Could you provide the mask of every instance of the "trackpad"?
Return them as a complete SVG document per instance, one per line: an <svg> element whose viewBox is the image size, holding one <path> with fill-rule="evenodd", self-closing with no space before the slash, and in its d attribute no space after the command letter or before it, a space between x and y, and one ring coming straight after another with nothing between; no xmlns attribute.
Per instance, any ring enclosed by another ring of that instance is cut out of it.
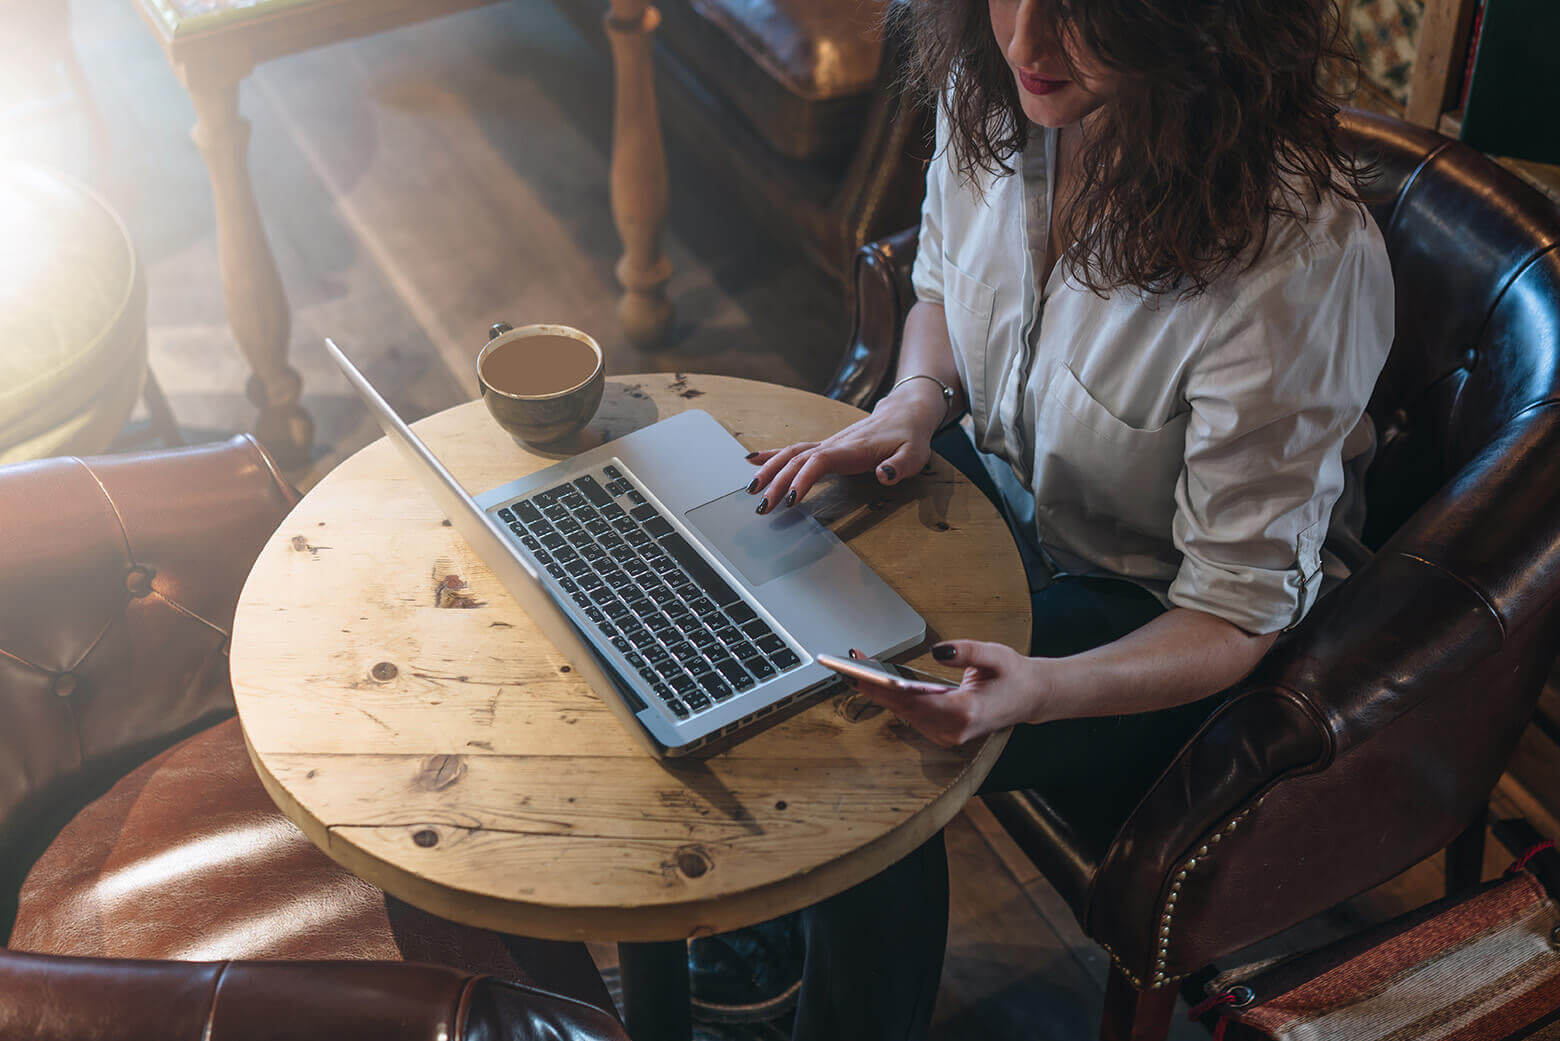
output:
<svg viewBox="0 0 1560 1041"><path fill-rule="evenodd" d="M754 513L758 499L740 489L686 512L683 517L755 588L778 577L807 566L827 556L839 543L836 537L802 508L782 508L762 517Z"/></svg>

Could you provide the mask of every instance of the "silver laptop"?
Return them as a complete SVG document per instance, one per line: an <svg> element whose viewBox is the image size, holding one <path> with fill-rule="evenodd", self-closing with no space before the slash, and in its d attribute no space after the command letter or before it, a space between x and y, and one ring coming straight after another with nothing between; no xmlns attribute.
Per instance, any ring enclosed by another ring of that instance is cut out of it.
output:
<svg viewBox="0 0 1560 1041"><path fill-rule="evenodd" d="M472 498L329 338L327 350L465 540L620 720L657 755L680 756L733 737L786 706L832 687L840 677L813 660L812 651L843 655L852 646L876 657L887 657L921 643L926 627L919 615L802 505L758 517L745 487L753 475L743 447L706 411L686 411Z"/></svg>

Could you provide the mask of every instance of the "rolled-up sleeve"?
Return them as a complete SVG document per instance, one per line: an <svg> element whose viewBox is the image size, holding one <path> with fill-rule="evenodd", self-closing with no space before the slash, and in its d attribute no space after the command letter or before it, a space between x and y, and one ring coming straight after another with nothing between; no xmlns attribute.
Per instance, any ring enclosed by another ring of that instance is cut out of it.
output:
<svg viewBox="0 0 1560 1041"><path fill-rule="evenodd" d="M1215 614L1252 633L1270 633L1298 621L1315 601L1321 582L1320 555L1332 512L1344 484L1343 444L1362 416L1392 340L1391 273L1379 235L1357 235L1345 245L1309 248L1244 289L1217 323L1186 377L1186 398L1191 407L1185 442L1185 465L1176 488L1173 539L1184 559L1167 595L1172 604Z"/></svg>
<svg viewBox="0 0 1560 1041"><path fill-rule="evenodd" d="M926 172L926 189L922 206L917 249L911 272L913 290L918 301L939 304L943 303L943 226L944 190L948 175L948 147L944 115L939 104L936 122L936 150Z"/></svg>

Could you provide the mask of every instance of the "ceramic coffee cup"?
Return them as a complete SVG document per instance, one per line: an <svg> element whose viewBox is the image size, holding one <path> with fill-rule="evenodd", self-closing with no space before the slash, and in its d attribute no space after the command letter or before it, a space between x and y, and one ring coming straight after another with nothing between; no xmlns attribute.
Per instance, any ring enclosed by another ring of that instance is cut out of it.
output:
<svg viewBox="0 0 1560 1041"><path fill-rule="evenodd" d="M477 375L482 396L490 412L501 427L518 441L539 445L559 441L581 431L594 416L602 401L605 383L604 357L598 343L586 333L563 325L537 324L516 328L500 321L490 328L488 342L478 354ZM505 344L538 336L564 337L587 345L595 355L596 363L589 376L577 384L540 394L524 394L491 386L483 375L483 362L492 351Z"/></svg>

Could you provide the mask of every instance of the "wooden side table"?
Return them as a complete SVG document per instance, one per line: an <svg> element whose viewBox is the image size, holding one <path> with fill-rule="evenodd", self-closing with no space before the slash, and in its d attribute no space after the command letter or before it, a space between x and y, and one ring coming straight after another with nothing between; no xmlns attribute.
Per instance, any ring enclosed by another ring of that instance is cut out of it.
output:
<svg viewBox="0 0 1560 1041"><path fill-rule="evenodd" d="M382 439L348 459L309 493L269 541L247 581L236 616L230 657L235 697L255 768L277 804L335 860L394 895L450 919L537 937L634 941L623 946L628 1026L636 1038L687 1036L685 999L679 1023L666 1021L666 988L687 990L680 941L759 922L815 903L881 871L943 828L979 785L1006 741L1005 732L954 750L940 749L889 714L851 696L836 694L709 759L655 760L630 737L459 538L392 447ZM1002 517L963 476L939 458L921 475L890 490L863 475L814 494L835 505L819 515L926 618L931 639L958 636L1027 645L1030 618L1024 571ZM800 391L725 377L657 375L613 378L600 414L575 447L585 448L686 408L704 407L752 449L825 436L862 414L848 405ZM416 430L467 488L477 493L554 461L516 446L475 401L422 420ZM924 651L915 665L945 673ZM645 998L647 975L661 992Z"/></svg>
<svg viewBox="0 0 1560 1041"><path fill-rule="evenodd" d="M258 63L312 48L376 33L487 4L494 0L134 0L191 97L197 115L192 135L205 160L214 196L220 265L230 326L253 371L246 393L258 410L255 432L285 467L307 463L314 424L299 402L303 388L297 371L287 363L291 313L254 196L247 165L249 124L239 113L239 85ZM667 193L665 160L650 64L650 37L660 16L645 0L613 0L606 21L613 47L617 86L611 178L612 210L625 250L616 272L624 290L618 313L630 338L644 346L662 341L671 325L671 309L664 295L671 270L661 248Z"/></svg>

